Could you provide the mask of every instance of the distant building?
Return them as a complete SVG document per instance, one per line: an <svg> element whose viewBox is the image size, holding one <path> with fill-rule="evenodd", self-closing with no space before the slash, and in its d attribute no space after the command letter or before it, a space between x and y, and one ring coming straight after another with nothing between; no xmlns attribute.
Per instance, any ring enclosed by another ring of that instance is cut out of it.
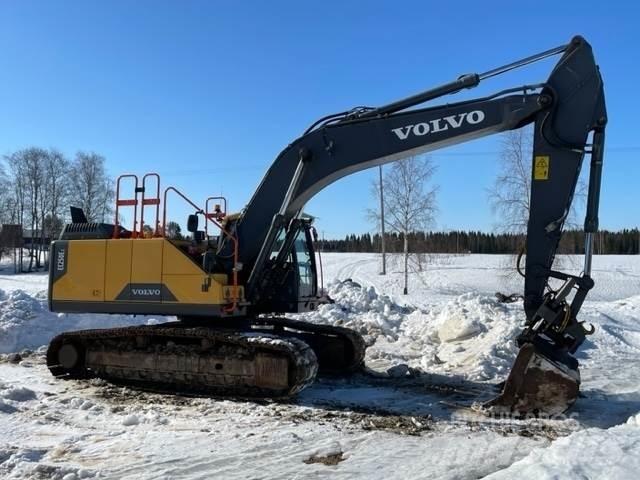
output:
<svg viewBox="0 0 640 480"><path fill-rule="evenodd" d="M5 249L22 247L30 249L34 247L42 245L48 247L51 241L51 235L49 231L44 231L44 239L42 234L43 232L41 229L34 230L30 229L23 229L21 225L9 224L3 224L0 230L0 247Z"/></svg>
<svg viewBox="0 0 640 480"><path fill-rule="evenodd" d="M24 245L23 229L21 225L9 224L3 224L0 230L0 248L17 248Z"/></svg>
<svg viewBox="0 0 640 480"><path fill-rule="evenodd" d="M23 229L23 246L30 249L30 248L42 245L43 246L48 247L51 241L51 234L46 229L44 232L44 239L43 236L43 231L40 229L35 230L29 229Z"/></svg>

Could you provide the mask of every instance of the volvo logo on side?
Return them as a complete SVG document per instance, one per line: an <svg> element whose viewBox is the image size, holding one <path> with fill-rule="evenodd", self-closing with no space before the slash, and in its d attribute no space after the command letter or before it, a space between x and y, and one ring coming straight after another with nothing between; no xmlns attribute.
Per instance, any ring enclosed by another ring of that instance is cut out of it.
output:
<svg viewBox="0 0 640 480"><path fill-rule="evenodd" d="M162 291L158 288L134 288L133 287L132 292L134 296L160 296L161 292Z"/></svg>
<svg viewBox="0 0 640 480"><path fill-rule="evenodd" d="M466 123L472 125L481 123L485 118L485 113L479 109L474 111L461 113L431 120L428 122L407 125L403 127L392 129L392 132L401 140L406 140L410 135L421 136L446 131L450 129L457 129Z"/></svg>

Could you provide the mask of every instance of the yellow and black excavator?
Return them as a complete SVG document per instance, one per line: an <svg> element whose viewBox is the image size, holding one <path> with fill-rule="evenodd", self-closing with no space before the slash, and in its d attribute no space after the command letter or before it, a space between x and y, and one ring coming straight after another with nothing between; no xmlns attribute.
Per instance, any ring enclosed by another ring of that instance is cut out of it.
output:
<svg viewBox="0 0 640 480"><path fill-rule="evenodd" d="M517 341L521 348L500 396L482 405L485 412L516 414L554 414L568 409L577 399L580 379L574 352L592 331L576 318L593 283L591 271L593 237L597 229L606 114L602 80L589 44L578 35L567 44L480 74L467 74L440 86L378 108L360 107L321 118L280 153L242 213L228 216L224 198L209 198L203 209L171 186L161 196L159 175L147 174L141 180L130 174L118 179L115 224L88 223L81 210L72 210L72 221L51 246L49 304L51 311L175 315L178 321L161 324L63 333L52 340L47 353L47 365L55 377L72 378L98 377L149 389L247 397L287 397L309 385L319 371L344 374L361 368L366 347L360 335L348 329L287 319L285 313L309 311L330 300L318 286L319 269L314 252L312 219L302 213L305 203L324 187L344 176L367 168L469 140L533 124L534 134L524 293L525 326ZM577 276L553 270L553 261L572 200L585 154L591 159L585 228L585 260L583 273ZM485 79L554 55L561 55L546 82L504 90L486 97L424 108L420 104L476 86ZM180 241L165 235L167 195L179 196L195 210L186 223L192 238ZM133 207L134 226L130 231L118 223L119 207ZM120 199L123 182L133 184L134 198ZM155 210L155 219L145 224L145 208ZM549 279L560 279L562 286L553 290ZM199 219L204 219L204 230L198 230Z"/></svg>

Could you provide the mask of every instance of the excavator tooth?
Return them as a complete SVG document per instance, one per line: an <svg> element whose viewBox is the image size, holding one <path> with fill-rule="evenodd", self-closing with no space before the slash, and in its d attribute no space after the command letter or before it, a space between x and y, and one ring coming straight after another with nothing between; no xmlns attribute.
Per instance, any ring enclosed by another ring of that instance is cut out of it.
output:
<svg viewBox="0 0 640 480"><path fill-rule="evenodd" d="M573 405L578 397L580 378L576 360L566 355L568 361L553 359L543 353L533 343L527 343L521 347L500 395L477 407L481 412L488 415L506 415L519 417L531 415L540 416L550 416L562 414Z"/></svg>

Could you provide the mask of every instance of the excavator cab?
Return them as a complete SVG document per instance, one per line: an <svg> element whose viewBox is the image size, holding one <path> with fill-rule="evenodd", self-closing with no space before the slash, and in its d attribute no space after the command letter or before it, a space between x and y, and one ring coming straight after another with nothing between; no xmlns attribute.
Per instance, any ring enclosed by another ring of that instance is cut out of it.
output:
<svg viewBox="0 0 640 480"><path fill-rule="evenodd" d="M319 295L318 282L318 272L313 244L312 221L311 217L293 221L289 229L282 228L276 238L265 270L263 282L271 293L263 297L265 304L264 313L274 311L296 313L314 310L320 303L327 303L328 299Z"/></svg>

